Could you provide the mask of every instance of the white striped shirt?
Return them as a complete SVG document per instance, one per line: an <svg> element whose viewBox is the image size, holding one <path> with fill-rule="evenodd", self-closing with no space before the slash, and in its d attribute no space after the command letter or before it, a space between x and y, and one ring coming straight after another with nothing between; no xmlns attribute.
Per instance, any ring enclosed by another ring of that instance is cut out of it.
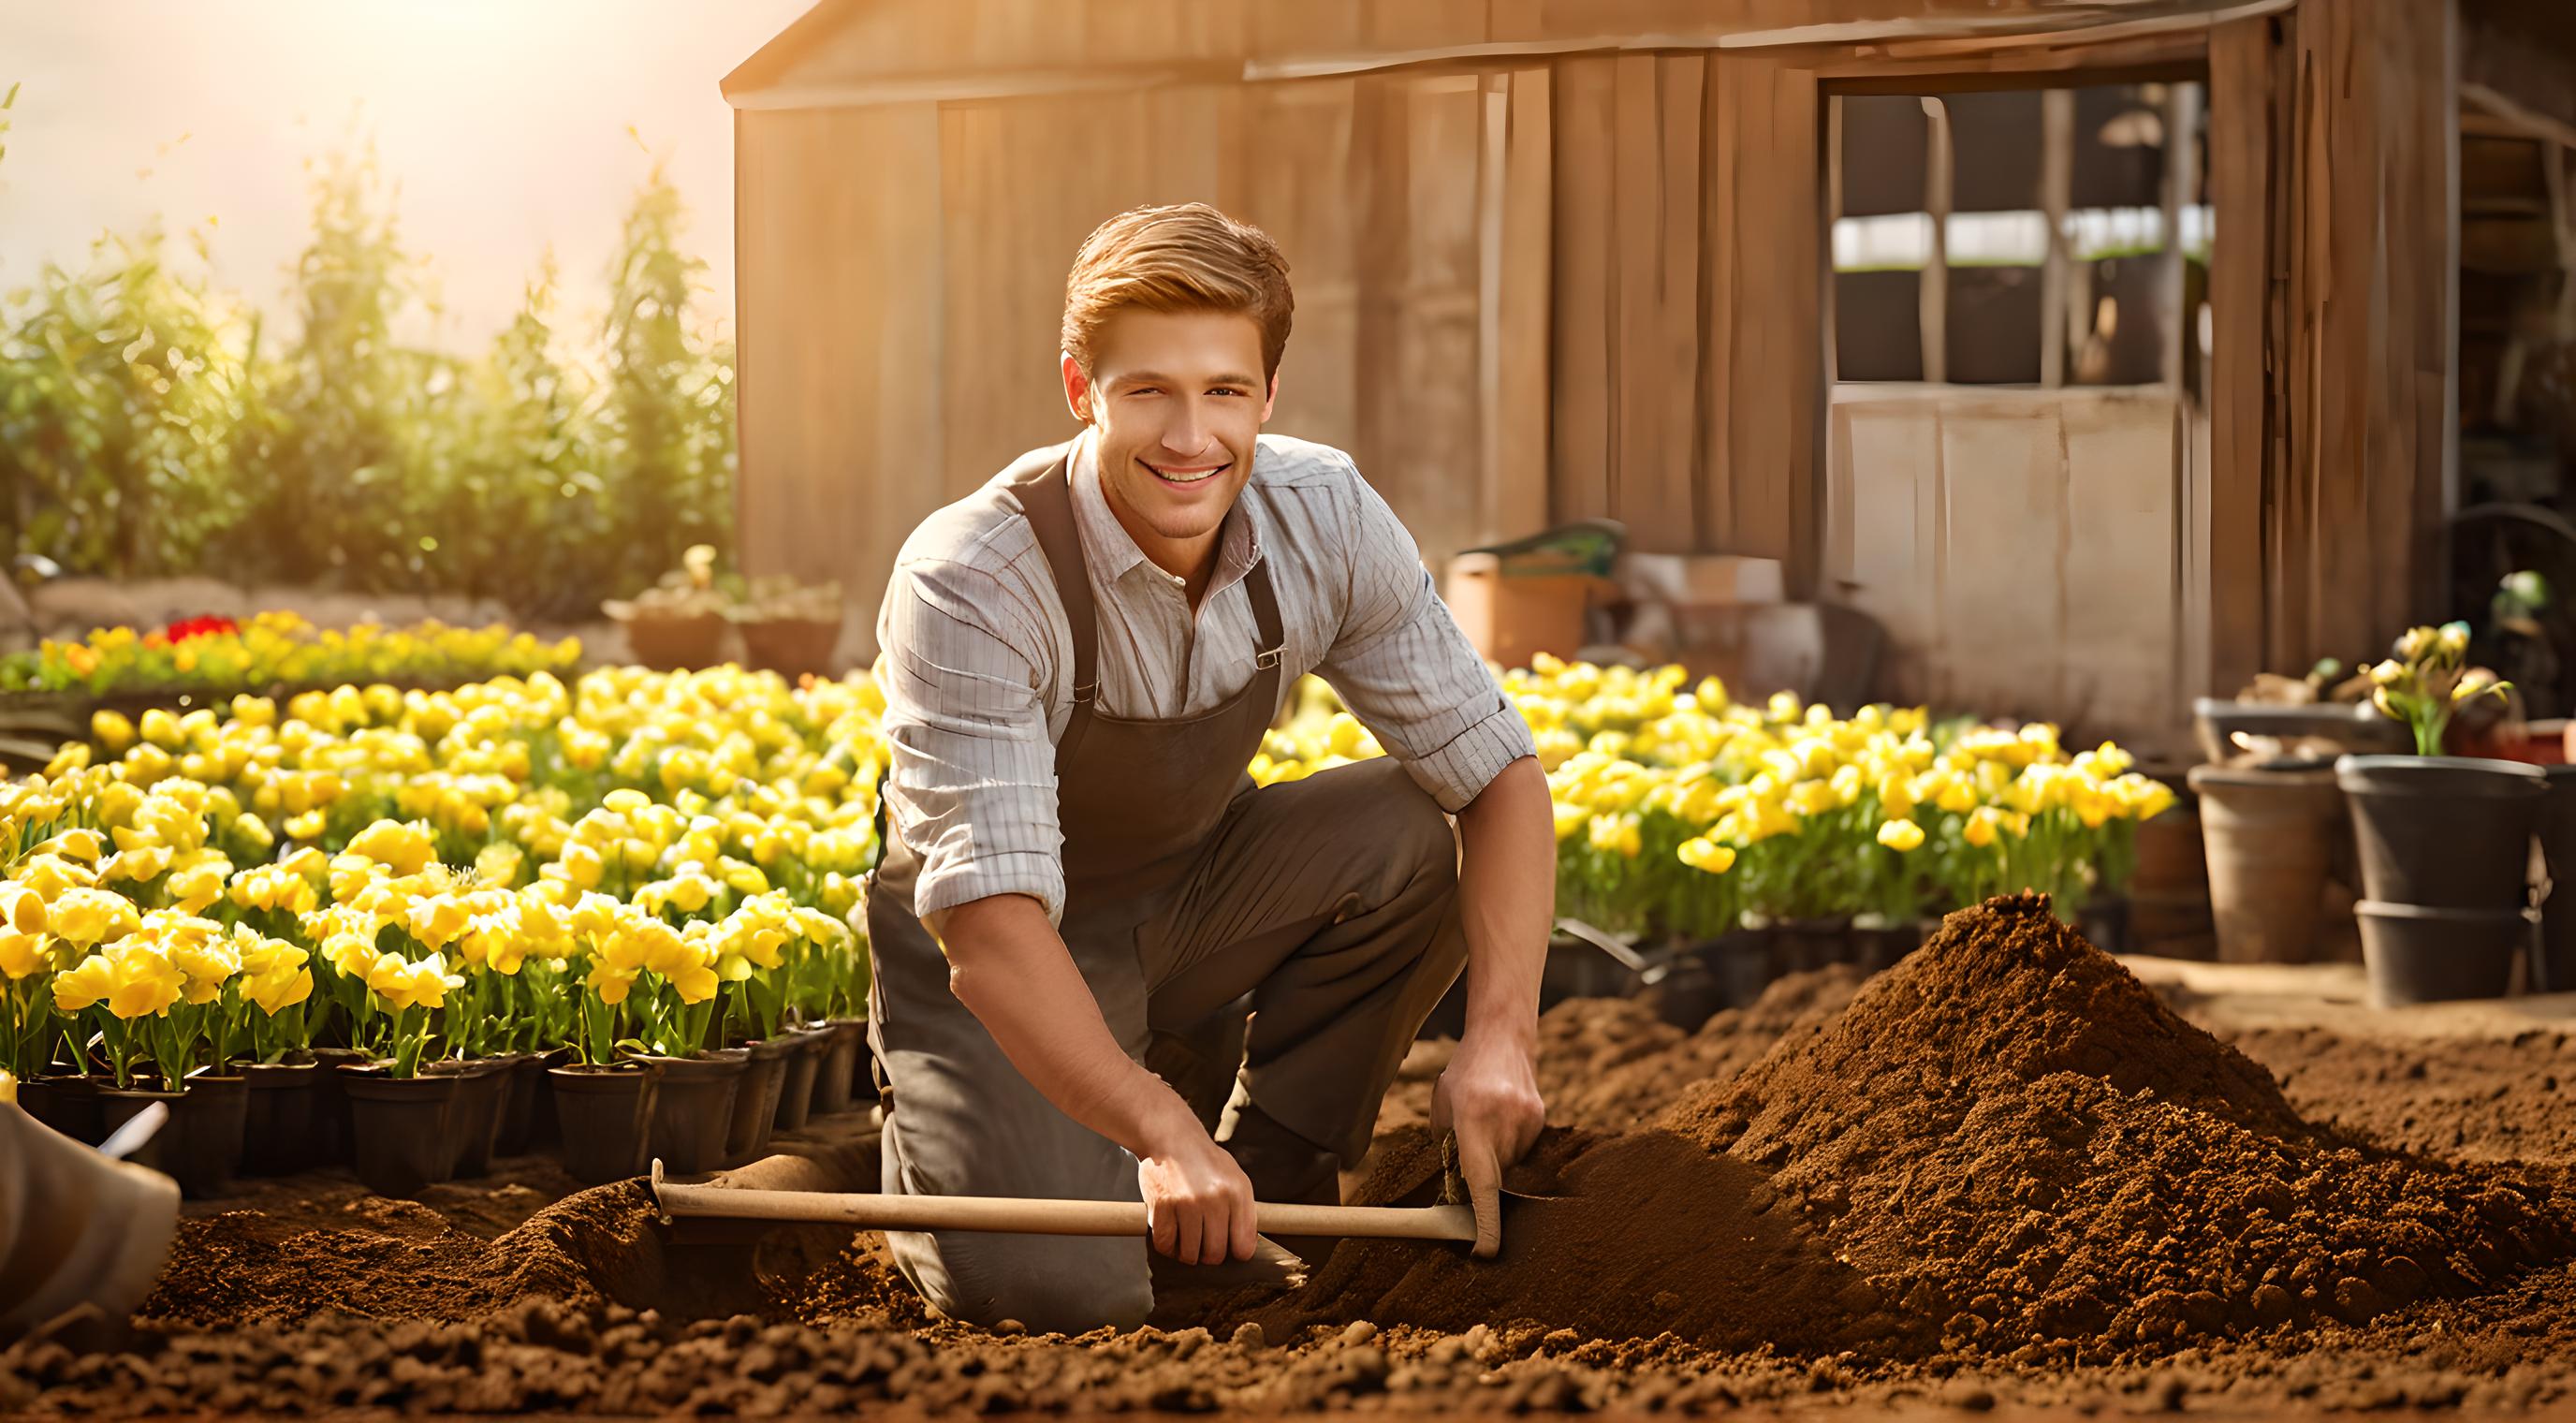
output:
<svg viewBox="0 0 2576 1423"><path fill-rule="evenodd" d="M1256 627L1242 579L1256 560L1267 560L1283 624L1282 699L1302 673L1316 672L1440 806L1453 812L1475 798L1506 764L1535 752L1530 732L1438 597L1411 535L1340 450L1283 436L1261 435L1251 475L1221 530L1217 566L1194 618L1181 581L1149 562L1106 505L1087 433L1076 442L1070 470L1074 509L1097 610L1098 710L1127 719L1171 719L1203 714L1239 694L1255 676ZM1028 893L1059 921L1065 894L1052 748L1072 710L1072 630L1029 522L999 478L928 517L902 547L880 611L877 675L887 702L882 726L894 749L885 800L891 830L921 857L914 907L921 915L999 893Z"/></svg>

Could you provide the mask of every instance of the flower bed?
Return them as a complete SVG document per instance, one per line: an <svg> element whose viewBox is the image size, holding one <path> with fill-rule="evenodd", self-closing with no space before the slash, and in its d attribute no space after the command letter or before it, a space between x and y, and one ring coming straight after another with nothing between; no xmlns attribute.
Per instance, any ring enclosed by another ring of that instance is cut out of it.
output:
<svg viewBox="0 0 2576 1423"><path fill-rule="evenodd" d="M24 1080L72 1075L127 1088L344 1047L395 1081L419 1077L432 1062L553 1052L599 1068L629 1057L682 1058L857 1011L866 963L845 920L875 852L875 769L883 763L872 689L862 681L787 683L734 669L670 676L612 668L566 684L545 671L437 693L348 686L287 701L237 696L231 713L99 715L94 742L67 745L46 774L0 788L0 1063Z"/></svg>
<svg viewBox="0 0 2576 1423"><path fill-rule="evenodd" d="M1935 726L1923 710L1868 706L1846 720L1783 692L1756 706L1733 701L1715 677L1690 685L1678 666L1642 672L1541 658L1533 668L1506 673L1504 687L1534 732L1555 802L1560 913L1636 939L1715 937L1747 923L1864 918L1904 925L2008 891L2042 890L2066 917L2126 883L2136 824L2173 804L2171 789L2130 769L2131 757L2113 744L2070 753L2046 723L2007 731L1963 722ZM1273 732L1251 770L1265 784L1380 753L1376 741L1314 683L1287 727Z"/></svg>
<svg viewBox="0 0 2576 1423"><path fill-rule="evenodd" d="M257 614L245 625L220 617L191 618L145 633L126 626L96 630L79 641L46 640L32 651L0 657L0 693L15 704L52 706L123 695L270 693L368 682L454 682L483 677L569 671L580 662L581 644L571 637L550 643L500 625L468 630L431 619L401 628L366 622L345 631L319 628L295 613L274 611Z"/></svg>

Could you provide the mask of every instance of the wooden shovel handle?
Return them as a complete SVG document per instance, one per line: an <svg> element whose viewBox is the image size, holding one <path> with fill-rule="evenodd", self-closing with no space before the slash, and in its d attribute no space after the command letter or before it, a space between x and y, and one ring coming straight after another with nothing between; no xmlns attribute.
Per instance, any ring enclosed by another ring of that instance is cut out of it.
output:
<svg viewBox="0 0 2576 1423"><path fill-rule="evenodd" d="M1150 1232L1145 1205L1131 1202L784 1191L670 1183L661 1179L657 1161L653 1189L664 1216L835 1223L880 1230L919 1231L953 1230L1089 1236L1147 1236ZM1476 1233L1472 1210L1464 1205L1409 1208L1256 1203L1256 1228L1266 1234L1474 1241Z"/></svg>

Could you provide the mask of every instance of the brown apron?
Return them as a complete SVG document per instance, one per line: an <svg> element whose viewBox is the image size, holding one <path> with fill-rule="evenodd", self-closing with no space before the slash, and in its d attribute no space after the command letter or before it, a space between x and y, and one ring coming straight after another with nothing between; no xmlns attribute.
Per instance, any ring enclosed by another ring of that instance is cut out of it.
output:
<svg viewBox="0 0 2576 1423"><path fill-rule="evenodd" d="M1097 708L1096 613L1072 506L1065 450L1033 455L1008 477L1046 557L1072 631L1074 703L1055 750L1066 898L1059 931L1109 1026L1131 1058L1144 1062L1158 1032L1198 1029L1249 992L1257 1013L1248 1082L1266 1065L1282 1080L1259 1105L1296 1128L1271 1134L1322 1163L1325 1190L1335 1154L1355 1156L1404 1045L1464 959L1454 914L1455 842L1438 809L1387 761L1361 775L1316 777L1299 796L1257 794L1246 770L1280 704L1282 624L1266 560L1244 575L1260 649L1247 687L1201 716L1151 721L1112 716ZM1020 1075L977 1019L950 993L946 957L911 909L919 856L891 835L866 899L873 971L870 1036L888 1112L883 1190L897 1192L1139 1200L1134 1157L1063 1115ZM1139 1322L1152 1299L1144 1244L1139 1240L947 1233L890 1237L897 1265L946 1313L987 1323L1014 1316L1033 1329ZM1403 844L1363 853L1402 872L1358 868L1349 843L1330 854L1297 855L1277 816L1308 805L1306 840L1371 841L1348 822L1369 819L1401 829ZM1193 903L1202 895L1275 905L1236 938L1226 912ZM1264 851L1290 847L1294 863L1258 866ZM1219 1074L1230 1081L1243 1052L1238 1036ZM1324 1040L1336 1033L1357 1034L1365 1048Z"/></svg>

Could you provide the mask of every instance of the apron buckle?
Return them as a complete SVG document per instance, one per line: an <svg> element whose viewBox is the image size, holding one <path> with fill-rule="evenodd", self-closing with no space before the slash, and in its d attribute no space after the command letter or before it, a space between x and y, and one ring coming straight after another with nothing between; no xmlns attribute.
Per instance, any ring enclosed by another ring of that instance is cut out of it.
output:
<svg viewBox="0 0 2576 1423"><path fill-rule="evenodd" d="M1284 642L1281 646L1257 653L1253 664L1257 670L1269 670L1279 665L1284 651Z"/></svg>

